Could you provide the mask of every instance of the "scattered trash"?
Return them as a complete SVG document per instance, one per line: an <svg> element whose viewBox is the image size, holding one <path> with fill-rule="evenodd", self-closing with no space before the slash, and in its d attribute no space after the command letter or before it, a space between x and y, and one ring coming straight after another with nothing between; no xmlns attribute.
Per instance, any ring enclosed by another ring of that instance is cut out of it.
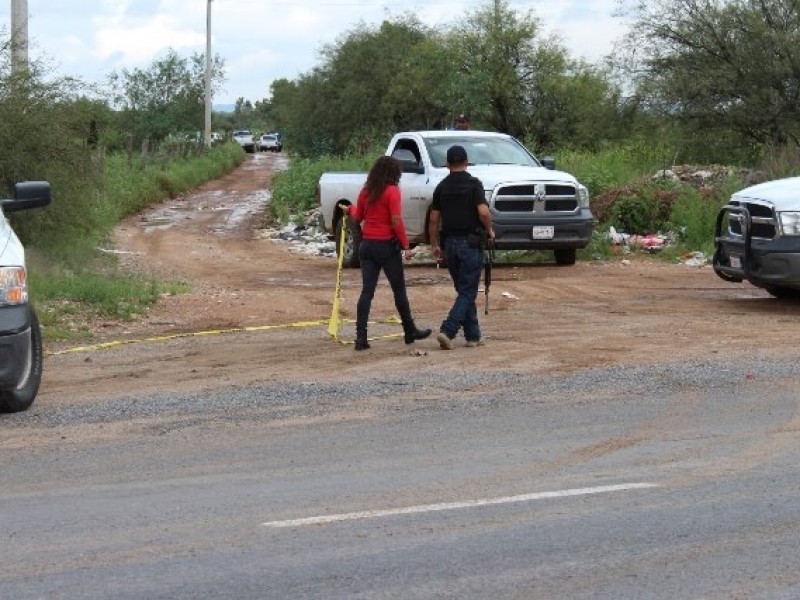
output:
<svg viewBox="0 0 800 600"><path fill-rule="evenodd" d="M620 245L627 246L630 235L623 233L619 233L613 226L609 226L609 236L612 241L616 244Z"/></svg>
<svg viewBox="0 0 800 600"><path fill-rule="evenodd" d="M661 234L649 234L647 235L632 235L628 240L628 244L631 248L638 249L643 249L652 252L656 252L664 248L668 242L668 237Z"/></svg>
<svg viewBox="0 0 800 600"><path fill-rule="evenodd" d="M698 251L686 254L681 256L682 263L688 266L694 266L698 267L708 265L708 259L703 252Z"/></svg>
<svg viewBox="0 0 800 600"><path fill-rule="evenodd" d="M413 356L419 357L423 357L428 355L428 352L425 350L417 349L413 349L410 351L410 355Z"/></svg>
<svg viewBox="0 0 800 600"><path fill-rule="evenodd" d="M745 377L746 380L750 381L755 380L755 374L753 373L747 373Z"/></svg>
<svg viewBox="0 0 800 600"><path fill-rule="evenodd" d="M675 233L658 233L642 235L632 235L624 232L620 232L610 225L608 235L613 243L620 248L623 254L627 254L635 250L643 250L651 253L655 253L672 244L675 238ZM619 253L619 251L615 251L612 246L612 252Z"/></svg>
<svg viewBox="0 0 800 600"><path fill-rule="evenodd" d="M502 292L501 295L502 297L507 298L513 300L517 300L520 298L515 295L509 292Z"/></svg>
<svg viewBox="0 0 800 600"><path fill-rule="evenodd" d="M627 259L623 259L621 262L621 264L625 266L629 266L631 263L631 261Z"/></svg>

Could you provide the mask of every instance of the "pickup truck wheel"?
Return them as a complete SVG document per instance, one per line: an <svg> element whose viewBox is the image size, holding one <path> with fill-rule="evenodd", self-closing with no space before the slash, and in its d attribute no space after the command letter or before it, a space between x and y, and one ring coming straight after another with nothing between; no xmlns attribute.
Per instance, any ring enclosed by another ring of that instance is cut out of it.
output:
<svg viewBox="0 0 800 600"><path fill-rule="evenodd" d="M362 234L360 226L344 216L338 220L336 228L336 238L337 256L343 255L342 260L343 267L348 268L358 268L360 264L358 253L358 248L362 238ZM343 247L341 243L342 227L347 227Z"/></svg>
<svg viewBox="0 0 800 600"><path fill-rule="evenodd" d="M800 290L793 288L783 287L769 286L764 288L769 294L776 298L781 299L795 300L800 299Z"/></svg>
<svg viewBox="0 0 800 600"><path fill-rule="evenodd" d="M558 249L554 250L554 253L556 264L561 265L574 265L576 261L576 257L577 251L573 247L568 249Z"/></svg>
<svg viewBox="0 0 800 600"><path fill-rule="evenodd" d="M0 391L0 412L17 412L27 410L32 404L37 394L42 377L43 357L41 332L38 317L31 306L31 340L30 351L27 357L24 372L15 389Z"/></svg>

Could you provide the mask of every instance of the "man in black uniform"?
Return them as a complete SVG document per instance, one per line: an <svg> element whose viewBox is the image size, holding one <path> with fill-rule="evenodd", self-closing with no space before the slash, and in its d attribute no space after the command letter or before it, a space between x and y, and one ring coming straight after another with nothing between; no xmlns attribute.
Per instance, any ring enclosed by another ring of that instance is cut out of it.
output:
<svg viewBox="0 0 800 600"><path fill-rule="evenodd" d="M455 144L448 149L446 157L449 174L434 190L429 225L429 236L434 257L439 261L444 250L448 268L457 293L457 297L447 317L442 323L437 339L442 349L453 349L453 340L461 327L469 347L483 345L476 302L483 263L483 243L492 244L494 239L491 217L484 193L483 184L467 172L468 160L465 148Z"/></svg>

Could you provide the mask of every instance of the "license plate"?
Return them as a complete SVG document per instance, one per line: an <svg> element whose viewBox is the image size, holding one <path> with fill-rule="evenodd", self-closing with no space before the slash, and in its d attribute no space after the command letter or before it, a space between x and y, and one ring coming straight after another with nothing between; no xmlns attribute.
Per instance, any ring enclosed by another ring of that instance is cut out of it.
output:
<svg viewBox="0 0 800 600"><path fill-rule="evenodd" d="M553 239L554 235L554 226L534 226L532 229L532 239Z"/></svg>
<svg viewBox="0 0 800 600"><path fill-rule="evenodd" d="M740 269L742 265L741 260L741 258L737 256L730 256L730 266L733 268Z"/></svg>

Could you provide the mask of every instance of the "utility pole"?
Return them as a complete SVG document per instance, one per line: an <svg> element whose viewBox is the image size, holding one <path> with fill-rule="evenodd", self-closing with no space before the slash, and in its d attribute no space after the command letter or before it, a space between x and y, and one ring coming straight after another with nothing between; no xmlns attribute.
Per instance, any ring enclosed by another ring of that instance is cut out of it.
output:
<svg viewBox="0 0 800 600"><path fill-rule="evenodd" d="M211 105L212 103L211 94L211 6L212 0L207 0L207 22L205 79L205 111L204 134L204 139L206 148L211 148Z"/></svg>
<svg viewBox="0 0 800 600"><path fill-rule="evenodd" d="M11 0L11 18L12 72L17 73L28 68L28 15L27 0Z"/></svg>

